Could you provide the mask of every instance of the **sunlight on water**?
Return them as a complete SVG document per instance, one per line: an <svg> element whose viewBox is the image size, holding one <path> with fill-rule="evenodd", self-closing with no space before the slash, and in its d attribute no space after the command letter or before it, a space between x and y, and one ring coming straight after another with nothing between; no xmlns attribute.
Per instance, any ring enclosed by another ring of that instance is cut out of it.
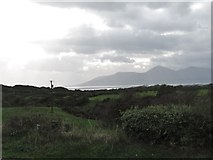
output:
<svg viewBox="0 0 213 160"><path fill-rule="evenodd" d="M120 89L130 88L134 87L145 86L147 87L157 85L164 85L162 84L147 84L143 85L124 85L108 86L78 86L64 87L70 90L83 90L81 91L88 90L105 90ZM188 84L165 84L167 85L176 86L181 85L185 86L190 85L204 85L209 83L196 83L190 84L190 83Z"/></svg>

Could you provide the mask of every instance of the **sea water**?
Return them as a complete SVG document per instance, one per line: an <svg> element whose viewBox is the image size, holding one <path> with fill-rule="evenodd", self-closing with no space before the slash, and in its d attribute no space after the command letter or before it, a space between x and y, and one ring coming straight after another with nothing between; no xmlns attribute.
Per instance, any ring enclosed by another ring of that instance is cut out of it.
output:
<svg viewBox="0 0 213 160"><path fill-rule="evenodd" d="M134 87L145 86L147 87L157 85L163 85L161 84L146 84L144 85L124 85L108 86L76 86L66 87L67 89L72 90L79 90L83 91L88 90L105 90L120 89L130 88ZM184 85L182 86L191 85L205 85L208 83L199 84L201 83L197 84L196 83L192 84L165 84L168 85L173 86Z"/></svg>

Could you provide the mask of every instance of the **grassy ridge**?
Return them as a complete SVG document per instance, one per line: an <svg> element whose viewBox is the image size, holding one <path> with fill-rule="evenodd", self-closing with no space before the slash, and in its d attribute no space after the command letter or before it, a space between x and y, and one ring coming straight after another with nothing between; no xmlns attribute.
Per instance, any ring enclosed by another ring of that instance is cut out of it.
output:
<svg viewBox="0 0 213 160"><path fill-rule="evenodd" d="M199 89L197 92L197 96L204 96L208 95L209 91L208 89Z"/></svg>
<svg viewBox="0 0 213 160"><path fill-rule="evenodd" d="M105 94L101 95L95 96L89 98L90 101L102 101L106 99L119 99L120 97L120 95L116 94Z"/></svg>
<svg viewBox="0 0 213 160"><path fill-rule="evenodd" d="M47 117L60 118L64 121L70 124L74 124L85 128L96 125L97 123L95 120L83 119L82 118L71 115L69 113L65 112L60 108L56 107L53 108L53 113L51 113L50 107L11 107L7 108L2 108L3 112L3 118L2 116L3 122L9 121L8 120L11 118L16 115L21 116L22 116L26 115L31 116L35 114L45 115Z"/></svg>
<svg viewBox="0 0 213 160"><path fill-rule="evenodd" d="M145 97L150 96L155 97L157 95L157 91L139 91L141 92L136 92L136 96L139 97Z"/></svg>

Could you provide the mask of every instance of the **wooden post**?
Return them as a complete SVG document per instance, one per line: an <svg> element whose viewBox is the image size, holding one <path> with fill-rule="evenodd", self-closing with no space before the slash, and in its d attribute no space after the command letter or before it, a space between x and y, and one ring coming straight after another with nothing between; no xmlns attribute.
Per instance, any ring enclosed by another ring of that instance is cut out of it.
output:
<svg viewBox="0 0 213 160"><path fill-rule="evenodd" d="M53 89L54 85L53 87L53 82L54 81L50 80L51 88L50 86L51 90L51 94L52 98L51 105L51 113L53 113Z"/></svg>

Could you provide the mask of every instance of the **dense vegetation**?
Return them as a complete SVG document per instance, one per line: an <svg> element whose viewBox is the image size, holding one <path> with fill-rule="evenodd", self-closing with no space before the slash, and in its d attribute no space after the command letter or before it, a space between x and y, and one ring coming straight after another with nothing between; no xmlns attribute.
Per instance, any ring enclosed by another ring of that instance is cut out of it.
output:
<svg viewBox="0 0 213 160"><path fill-rule="evenodd" d="M87 118L108 120L109 121L114 121L118 120L121 115L120 112L128 109L133 106L137 106L140 108L148 106L159 105L166 105L170 104L181 105L188 105L192 106L192 110L198 114L202 114L205 116L210 118L211 85L195 86L175 86L159 85L148 87L144 86L126 89L103 90L91 91L81 91L79 90L71 91L61 87L57 87L52 90L49 88L42 87L40 88L29 86L24 86L18 85L13 87L3 86L3 107L45 107L56 106L61 108L66 111L75 115L80 116Z"/></svg>
<svg viewBox="0 0 213 160"><path fill-rule="evenodd" d="M13 87L3 86L3 156L12 158L17 157L117 157L209 157L210 153L212 121L211 120L211 84L207 85L179 86L158 85L147 87L146 86L124 89L85 91L76 90L71 91L61 87L57 87L52 90L47 87L40 87L24 86L18 85ZM54 105L53 114L49 108Z"/></svg>
<svg viewBox="0 0 213 160"><path fill-rule="evenodd" d="M123 127L127 134L135 139L143 141L147 143L156 144L163 143L167 143L177 145L191 145L200 146L209 145L210 141L210 121L204 117L200 115L195 114L190 111L191 110L189 106L177 106L171 105L169 106L151 106L141 109L136 108L130 109L125 112L121 118L123 123Z"/></svg>

